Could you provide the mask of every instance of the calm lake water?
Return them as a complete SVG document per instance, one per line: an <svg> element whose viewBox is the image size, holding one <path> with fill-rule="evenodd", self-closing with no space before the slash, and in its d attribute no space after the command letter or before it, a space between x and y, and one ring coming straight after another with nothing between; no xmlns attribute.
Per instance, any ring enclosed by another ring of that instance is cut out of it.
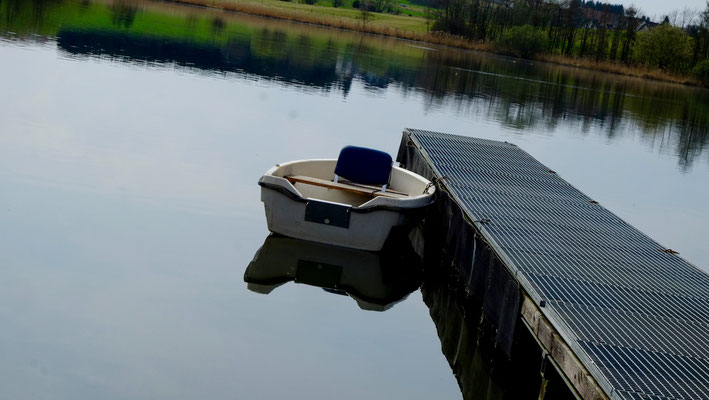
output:
<svg viewBox="0 0 709 400"><path fill-rule="evenodd" d="M315 399L405 398L410 399L461 398L461 392L418 286L420 275L392 283L385 267L368 270L364 281L383 285L359 287L347 297L304 284L284 283L283 273L268 267L289 264L299 251L323 252L269 240L257 180L274 163L297 159L334 157L346 143L374 147L396 154L403 128L411 127L514 142L625 220L709 272L709 91L702 90L314 27L156 2L1 0L0 5L0 387L0 399L302 398ZM512 398L504 378L492 377L484 369L476 371L473 398ZM342 276L358 270L359 257L346 253L327 255L343 261ZM361 256L366 266L401 265L401 259ZM303 277L299 281L326 287L328 278ZM248 270L263 280L247 285L243 275Z"/></svg>

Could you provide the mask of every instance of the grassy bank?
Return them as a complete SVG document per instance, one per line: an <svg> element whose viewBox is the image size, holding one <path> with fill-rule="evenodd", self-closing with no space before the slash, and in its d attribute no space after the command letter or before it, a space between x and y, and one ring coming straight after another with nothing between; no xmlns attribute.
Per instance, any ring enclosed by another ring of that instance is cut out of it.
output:
<svg viewBox="0 0 709 400"><path fill-rule="evenodd" d="M361 11L350 8L336 8L328 3L309 5L300 3L276 0L167 0L174 3L206 7L274 18L314 24L341 29L349 30L453 47L502 54L506 53L491 43L480 43L449 35L429 32L426 20L414 6L409 14L396 15L381 13L369 13L367 21L363 23ZM670 74L662 70L643 67L634 67L612 62L597 62L591 59L577 58L553 54L540 54L534 57L536 60L598 71L694 86L702 86L699 82L690 77Z"/></svg>
<svg viewBox="0 0 709 400"><path fill-rule="evenodd" d="M348 8L335 8L331 6L313 5L276 0L166 0L175 3L207 7L280 19L320 25L330 27L393 37L461 48L488 51L494 50L491 45L471 42L458 37L442 34L429 33L427 27L425 19L419 16L399 15L380 13L370 13L367 21L363 22L361 18L361 11Z"/></svg>

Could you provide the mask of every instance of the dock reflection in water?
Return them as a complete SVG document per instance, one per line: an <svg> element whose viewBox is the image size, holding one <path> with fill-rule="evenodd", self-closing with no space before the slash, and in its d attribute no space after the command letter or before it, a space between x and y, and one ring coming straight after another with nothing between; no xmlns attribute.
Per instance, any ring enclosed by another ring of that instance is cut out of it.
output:
<svg viewBox="0 0 709 400"><path fill-rule="evenodd" d="M289 282L293 282L322 288L331 293L351 296L362 310L385 311L404 299L422 284L422 264L409 242L389 243L382 252L376 253L311 242L272 234L268 236L245 271L244 279L248 284L248 290L269 295L275 288Z"/></svg>
<svg viewBox="0 0 709 400"><path fill-rule="evenodd" d="M522 399L571 400L573 396L552 366L541 370L545 357L530 334L520 325L515 332L511 355L505 355L495 343L495 330L482 314L482 304L467 291L460 271L450 263L443 250L427 248L424 260L420 259L410 242L389 243L381 253L375 253L328 245L270 234L245 270L244 279L251 291L268 295L280 286L292 282L322 288L330 293L351 296L362 310L386 311L419 288L441 342L441 349L458 383L463 399L484 399L489 400Z"/></svg>

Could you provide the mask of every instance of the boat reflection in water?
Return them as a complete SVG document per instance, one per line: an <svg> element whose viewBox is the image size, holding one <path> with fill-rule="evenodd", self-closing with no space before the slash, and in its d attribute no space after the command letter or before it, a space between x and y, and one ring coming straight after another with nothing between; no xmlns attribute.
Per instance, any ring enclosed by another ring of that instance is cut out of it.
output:
<svg viewBox="0 0 709 400"><path fill-rule="evenodd" d="M384 311L403 300L420 286L422 279L422 263L407 240L387 244L381 252L375 253L302 240L271 234L257 252L245 272L244 279L251 291L268 294L276 288L290 281L322 288L331 293L351 296L362 310Z"/></svg>

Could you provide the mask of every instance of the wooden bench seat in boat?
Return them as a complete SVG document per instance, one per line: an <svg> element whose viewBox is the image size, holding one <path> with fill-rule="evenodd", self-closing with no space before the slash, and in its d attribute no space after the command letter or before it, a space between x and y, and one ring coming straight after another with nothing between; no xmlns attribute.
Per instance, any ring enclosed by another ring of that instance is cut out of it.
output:
<svg viewBox="0 0 709 400"><path fill-rule="evenodd" d="M301 183L329 188L332 189L341 190L361 195L373 197L381 196L395 198L404 198L409 196L407 194L389 189L383 193L379 187L357 184L349 182L336 182L300 175L291 175L283 177L292 183Z"/></svg>

